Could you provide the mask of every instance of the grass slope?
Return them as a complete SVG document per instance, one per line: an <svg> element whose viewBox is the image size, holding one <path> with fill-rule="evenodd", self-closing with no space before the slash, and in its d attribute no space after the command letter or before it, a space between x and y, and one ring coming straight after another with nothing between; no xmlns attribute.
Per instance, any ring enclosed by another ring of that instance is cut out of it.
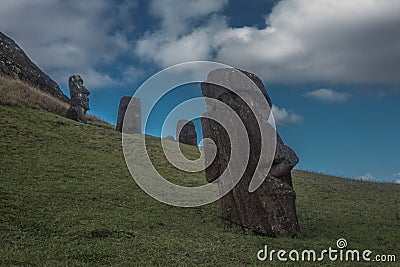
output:
<svg viewBox="0 0 400 267"><path fill-rule="evenodd" d="M21 107L30 107L36 109L44 110L61 116L66 117L67 110L69 109L69 104L62 101L47 93L24 82L20 80L16 80L9 77L1 76L0 74L0 104L8 106ZM89 114L85 114L89 124L105 126L111 126L111 125L97 117Z"/></svg>
<svg viewBox="0 0 400 267"><path fill-rule="evenodd" d="M255 254L265 245L272 249L312 249L319 251L331 247L336 248L336 239L346 238L350 249L370 249L376 254L399 254L400 248L400 186L392 184L379 184L348 180L300 171L294 171L294 186L297 193L298 214L302 232L297 238L271 238L255 235L237 228L226 228L218 217L218 203L196 208L176 208L158 202L147 195L135 184L127 169L122 152L120 135L107 125L84 125L45 111L24 107L13 107L0 105L0 159L0 265L44 265L48 266L71 265L119 265L228 266L257 265L282 266L281 262L259 262ZM150 138L153 160L161 171L176 179L183 176L167 165L158 147L156 138ZM200 173L187 178L189 184L203 183L204 176ZM194 147L182 146L190 157L199 153ZM324 265L331 266L340 264L324 261ZM295 266L304 266L305 262L291 263ZM358 265L353 262L341 264L349 266Z"/></svg>

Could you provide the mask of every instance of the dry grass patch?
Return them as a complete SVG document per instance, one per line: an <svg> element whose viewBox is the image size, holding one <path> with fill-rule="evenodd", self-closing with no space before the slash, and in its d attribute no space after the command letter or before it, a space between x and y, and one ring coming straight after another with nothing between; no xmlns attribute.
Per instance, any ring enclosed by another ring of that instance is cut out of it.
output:
<svg viewBox="0 0 400 267"><path fill-rule="evenodd" d="M41 90L30 85L20 80L13 79L8 77L0 76L0 104L8 106L21 107L28 107L47 111L51 113L66 117L67 110L69 109L69 104L62 101ZM98 126L111 128L111 125L100 118L93 115L87 114L88 123Z"/></svg>
<svg viewBox="0 0 400 267"><path fill-rule="evenodd" d="M25 107L29 107L37 109L45 110L49 112L63 116L65 116L70 105L48 94L23 82L19 80L15 80L7 77L0 77L0 104L12 106Z"/></svg>

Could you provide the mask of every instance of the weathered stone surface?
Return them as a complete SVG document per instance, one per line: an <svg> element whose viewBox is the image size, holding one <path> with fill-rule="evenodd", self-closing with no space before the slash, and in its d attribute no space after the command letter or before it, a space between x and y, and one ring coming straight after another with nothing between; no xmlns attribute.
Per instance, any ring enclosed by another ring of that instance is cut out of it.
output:
<svg viewBox="0 0 400 267"><path fill-rule="evenodd" d="M83 85L83 79L78 75L74 75L69 78L69 82L70 96L71 97L69 110L67 112L67 117L73 120L86 123L86 119L85 116L88 109L89 111L89 101L88 97L90 94L89 90Z"/></svg>
<svg viewBox="0 0 400 267"><path fill-rule="evenodd" d="M121 98L119 106L118 113L116 129L118 132L122 132L123 121L125 116L126 111L128 107L130 101L132 97L130 96L125 96Z"/></svg>
<svg viewBox="0 0 400 267"><path fill-rule="evenodd" d="M194 123L192 121L184 120L179 120L177 124L176 135L180 143L196 146L197 146L197 134L196 132Z"/></svg>
<svg viewBox="0 0 400 267"><path fill-rule="evenodd" d="M46 74L35 65L18 45L11 39L2 33L0 31L0 75L2 75L21 80L53 96L65 102L69 102L68 97L64 95L57 84Z"/></svg>
<svg viewBox="0 0 400 267"><path fill-rule="evenodd" d="M260 187L251 194L248 189L260 158L261 146L261 135L257 121L251 110L239 96L223 87L203 82L202 87L203 96L221 101L231 107L239 116L246 128L250 144L250 152L248 165L239 183L226 195L220 200L221 216L225 222L236 224L260 234L272 236L294 236L299 232L299 228L295 205L296 194L292 187L291 171L298 161L296 154L287 146L283 142L277 133L273 130L277 137L276 152L270 172ZM207 181L211 182L218 178L227 167L231 155L231 142L241 142L236 140L230 140L227 132L221 125L213 120L202 118L203 137L212 139L217 147L217 154L213 162L205 171ZM215 82L211 76L231 82L238 83L242 86L239 81L235 81L230 69L218 69L209 74L208 81ZM242 71L256 84L271 107L271 101L260 79L254 74ZM205 157L210 153L205 142ZM244 84L242 90L249 90ZM209 108L214 109L206 102ZM232 143L232 147L238 144ZM219 184L220 188L224 185Z"/></svg>
<svg viewBox="0 0 400 267"><path fill-rule="evenodd" d="M120 102L118 113L117 123L116 130L122 133L122 132L132 134L141 134L141 102L139 98L133 98L130 96L124 96ZM125 120L125 126L124 121L127 109L130 103L131 109L129 113L130 117Z"/></svg>

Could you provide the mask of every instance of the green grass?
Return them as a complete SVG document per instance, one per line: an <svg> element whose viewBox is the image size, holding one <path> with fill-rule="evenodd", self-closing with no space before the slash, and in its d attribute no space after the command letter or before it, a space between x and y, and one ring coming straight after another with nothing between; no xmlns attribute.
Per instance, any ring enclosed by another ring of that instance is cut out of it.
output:
<svg viewBox="0 0 400 267"><path fill-rule="evenodd" d="M48 112L31 108L0 105L0 161L0 265L77 266L121 265L152 266L241 266L245 265L284 266L279 262L259 262L255 254L265 245L272 249L313 249L317 251L336 246L336 239L346 238L350 249L370 249L376 254L396 254L398 263L400 259L400 186L392 184L380 184L349 180L301 171L294 171L294 186L297 193L297 205L301 234L295 238L273 238L258 236L238 228L226 228L218 216L218 203L196 208L177 208L160 203L144 193L136 184L127 169L122 152L120 135L108 125L82 124ZM203 173L192 175L179 173L167 165L158 145L158 139L149 137L149 149L156 166L172 180L194 185L204 183ZM195 159L198 155L198 149L188 146L181 146L185 154ZM355 266L358 264L324 261L325 266ZM294 266L305 266L304 262L290 263ZM113 236L102 237L102 231ZM375 262L368 266L376 266Z"/></svg>

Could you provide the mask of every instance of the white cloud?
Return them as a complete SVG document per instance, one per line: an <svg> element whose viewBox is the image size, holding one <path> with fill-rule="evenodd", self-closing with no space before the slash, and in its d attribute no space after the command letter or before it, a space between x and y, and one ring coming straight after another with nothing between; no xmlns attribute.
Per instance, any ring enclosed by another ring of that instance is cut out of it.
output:
<svg viewBox="0 0 400 267"><path fill-rule="evenodd" d="M383 83L395 87L400 85L400 62L397 58L400 53L400 15L400 0L356 0L348 1L326 0L280 0L270 14L266 16L266 24L262 27L230 27L226 17L221 15L229 0L153 0L148 11L161 21L159 27L154 30L153 25L149 25L149 30L136 41L128 39L136 29L131 20L139 12L146 12L138 9L138 1L124 0L117 4L112 1L102 0L90 1L72 0L68 1L58 0L2 0L0 4L0 23L2 31L17 41L34 61L51 74L56 73L93 73L99 72L98 81L92 83L101 85L100 81L108 81L105 87L114 82L113 77L99 70L104 66L114 67L118 63L118 59L136 56L145 61L153 62L162 67L189 60L214 60L254 72L268 82L303 82L368 83L372 84ZM68 77L59 77L57 82L65 84Z"/></svg>
<svg viewBox="0 0 400 267"><path fill-rule="evenodd" d="M192 14L189 7L190 22L180 29L176 26L176 20L186 20L185 14L177 17L177 13L170 10L160 11L155 15L164 18L160 30L144 37L139 43L137 54L157 63L162 66L176 62L170 59L179 54L179 61L212 59L257 73L269 82L326 82L379 83L400 85L400 77L398 73L400 62L397 58L400 53L400 46L396 45L400 42L400 0L358 0L348 1L326 0L281 0L266 19L266 26L262 28L249 27L233 28L220 22L225 18L221 16L206 24L199 24L202 16L208 16L224 6L222 4L207 8L202 8L203 12ZM141 42L147 40L151 49L144 50ZM198 34L204 31L208 34ZM197 44L195 46L183 44Z"/></svg>
<svg viewBox="0 0 400 267"><path fill-rule="evenodd" d="M312 91L305 94L303 95L306 97L314 98L320 100L324 102L333 103L343 103L347 101L349 99L350 95L346 93L338 92L335 91L331 89L317 89L319 90Z"/></svg>
<svg viewBox="0 0 400 267"><path fill-rule="evenodd" d="M362 176L360 176L356 178L358 180L372 182L370 181L374 181L376 180L374 176L372 174L368 173Z"/></svg>
<svg viewBox="0 0 400 267"><path fill-rule="evenodd" d="M396 74L400 66L400 62L392 57L400 54L400 47L394 45L400 41L399 27L400 21L398 14L400 10L400 2L396 1L363 0L347 1L324 0L282 0L273 10L267 20L268 26L263 29L252 29L247 40L237 39L224 44L218 55L218 59L236 64L244 64L250 69L259 70L273 81L304 81L353 82L360 83L369 82L400 83L400 77ZM235 51L240 51L235 57Z"/></svg>
<svg viewBox="0 0 400 267"><path fill-rule="evenodd" d="M135 1L124 0L119 7L107 0L85 1L73 0L69 1L57 0L18 1L4 0L0 4L0 24L3 32L15 40L29 56L32 60L54 77L59 84L65 85L68 79L68 75L77 73L81 74L89 89L93 90L118 83L107 74L99 71L102 66L113 65L119 56L129 54L129 42L125 33L133 29L126 18L136 6Z"/></svg>
<svg viewBox="0 0 400 267"><path fill-rule="evenodd" d="M127 83L133 83L144 77L145 74L143 70L133 65L129 65L131 66L127 66L127 67L123 72L123 80Z"/></svg>
<svg viewBox="0 0 400 267"><path fill-rule="evenodd" d="M276 124L279 125L280 125L288 123L298 123L303 121L303 118L299 115L287 110L284 108L280 108L275 105L272 105L272 113Z"/></svg>
<svg viewBox="0 0 400 267"><path fill-rule="evenodd" d="M148 32L142 38L137 41L135 52L142 59L153 62L162 67L167 67L172 65L189 61L202 60L206 60L211 58L212 54L215 50L214 45L216 36L227 29L227 24L224 17L215 15L211 15L207 23L207 24L194 28L189 33L181 35L174 31L160 29L160 30L152 33Z"/></svg>
<svg viewBox="0 0 400 267"><path fill-rule="evenodd" d="M394 180L395 185L396 184L400 184L400 179L396 179L396 178L400 178L400 172L398 172L394 174L393 177L397 180Z"/></svg>
<svg viewBox="0 0 400 267"><path fill-rule="evenodd" d="M174 35L178 36L183 33L187 33L188 29L193 27L197 19L201 18L210 14L221 10L224 6L228 4L228 0L157 0L153 0L150 5L150 13L155 16L160 18L162 21L162 31L168 35Z"/></svg>
<svg viewBox="0 0 400 267"><path fill-rule="evenodd" d="M211 51L207 41L208 37L206 32L200 30L195 32L190 35L179 38L163 36L159 34L150 35L141 40L137 44L136 53L143 58L153 61L164 68L174 64L201 59L208 58Z"/></svg>
<svg viewBox="0 0 400 267"><path fill-rule="evenodd" d="M68 87L68 77L72 75L79 74L83 79L84 85L91 91L101 88L102 89L112 88L110 87L122 85L123 81L119 81L115 79L108 74L103 72L99 72L92 68L74 68L74 70L70 70L63 68L61 69L52 71L51 76L55 81L59 81L59 85L62 85Z"/></svg>

